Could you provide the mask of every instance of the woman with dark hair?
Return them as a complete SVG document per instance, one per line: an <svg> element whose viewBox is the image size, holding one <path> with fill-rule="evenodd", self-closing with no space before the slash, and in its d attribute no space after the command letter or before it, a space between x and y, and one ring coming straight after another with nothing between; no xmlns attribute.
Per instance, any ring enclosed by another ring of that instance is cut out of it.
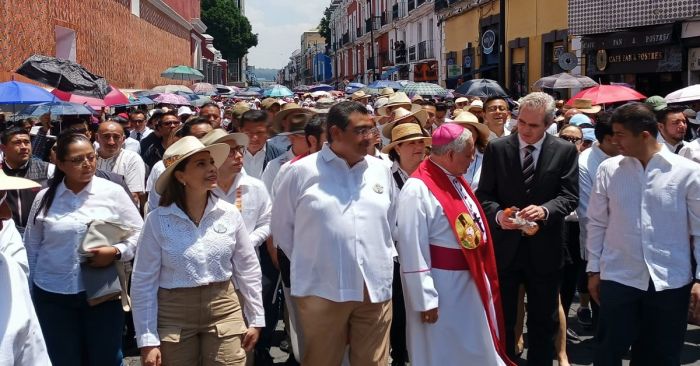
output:
<svg viewBox="0 0 700 366"><path fill-rule="evenodd" d="M250 351L256 344L260 330L265 324L261 293L262 289L260 265L239 211L231 204L211 193L217 186L218 169L227 158L230 150L228 144L213 144L206 147L194 136L185 136L169 147L164 156L165 169L156 182L156 192L161 195L160 204L148 215L139 243L132 280L133 314L138 344L144 366L179 366L200 365L204 366L245 365L246 351ZM236 282L245 301L242 312L232 281ZM244 326L243 311L249 327Z"/></svg>
<svg viewBox="0 0 700 366"><path fill-rule="evenodd" d="M56 171L49 187L39 192L34 201L24 239L30 268L30 284L33 288L33 299L52 363L57 366L94 365L122 365L121 345L124 314L121 302L116 298L94 305L89 304L86 296L83 275L89 267L100 268L111 266L116 261L126 262L133 259L137 240L143 221L131 199L121 186L104 179L94 176L96 168L96 154L89 139L83 134L68 133L60 136L56 144ZM78 251L88 226L94 219L119 223L131 228L132 232L123 242L91 250L91 257L80 256Z"/></svg>

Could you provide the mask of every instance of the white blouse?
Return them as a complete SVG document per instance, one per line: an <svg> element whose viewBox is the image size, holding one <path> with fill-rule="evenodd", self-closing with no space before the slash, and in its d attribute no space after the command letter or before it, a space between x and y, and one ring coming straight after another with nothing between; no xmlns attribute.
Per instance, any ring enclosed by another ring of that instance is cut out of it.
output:
<svg viewBox="0 0 700 366"><path fill-rule="evenodd" d="M84 290L78 249L86 232L89 223L96 219L119 223L134 228L133 234L123 242L114 245L121 253L121 261L129 261L133 259L137 240L143 223L142 219L132 200L121 186L102 178L94 177L90 183L81 191L76 194L67 188L63 182L58 185L52 205L45 216L43 211L36 215L40 203L48 188L39 192L33 203L24 237L30 271L30 280L45 291L61 294L76 294Z"/></svg>
<svg viewBox="0 0 700 366"><path fill-rule="evenodd" d="M235 206L213 195L209 201L199 226L195 225L181 209L174 204L166 207L158 207L148 215L138 245L132 280L131 294L133 305L133 314L138 346L158 346L160 342L157 330L158 308L157 295L158 289L191 288L234 279L244 297L244 312L250 327L264 327L265 323L262 301L261 272L259 262L240 214Z"/></svg>

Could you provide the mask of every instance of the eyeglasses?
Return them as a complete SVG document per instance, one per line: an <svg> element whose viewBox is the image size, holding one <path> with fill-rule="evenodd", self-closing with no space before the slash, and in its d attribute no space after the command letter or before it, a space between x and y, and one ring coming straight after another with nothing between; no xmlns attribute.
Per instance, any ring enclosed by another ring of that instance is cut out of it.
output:
<svg viewBox="0 0 700 366"><path fill-rule="evenodd" d="M96 159L96 155L94 154L88 154L86 155L80 156L67 159L65 161L69 162L75 166L77 167L80 166L84 165L85 162L89 163L93 163Z"/></svg>
<svg viewBox="0 0 700 366"><path fill-rule="evenodd" d="M490 106L486 108L487 113L488 112L492 112L501 111L501 112L508 111L508 108L503 106Z"/></svg>
<svg viewBox="0 0 700 366"><path fill-rule="evenodd" d="M182 123L179 120L177 121L164 121L160 122L161 127L162 126L166 126L171 127L178 126Z"/></svg>
<svg viewBox="0 0 700 366"><path fill-rule="evenodd" d="M358 135L359 136L364 136L375 135L379 133L379 131L377 127L359 127L361 128L356 128L353 130L354 134Z"/></svg>
<svg viewBox="0 0 700 366"><path fill-rule="evenodd" d="M245 151L245 146L239 145L240 146L232 147L230 148L228 156L230 157L234 157L236 154L237 153L243 155Z"/></svg>
<svg viewBox="0 0 700 366"><path fill-rule="evenodd" d="M135 119L130 121L133 123L141 123L145 122L145 119Z"/></svg>
<svg viewBox="0 0 700 366"><path fill-rule="evenodd" d="M569 136L558 136L562 139L570 142L575 144L580 142L582 139L577 137Z"/></svg>

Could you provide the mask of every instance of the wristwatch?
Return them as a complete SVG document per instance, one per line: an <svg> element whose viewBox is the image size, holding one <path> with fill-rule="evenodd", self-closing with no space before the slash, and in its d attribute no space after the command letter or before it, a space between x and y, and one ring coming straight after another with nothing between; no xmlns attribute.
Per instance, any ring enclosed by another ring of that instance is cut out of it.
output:
<svg viewBox="0 0 700 366"><path fill-rule="evenodd" d="M122 254L120 250L118 248L114 247L115 251L116 251L115 254L115 260L121 260Z"/></svg>

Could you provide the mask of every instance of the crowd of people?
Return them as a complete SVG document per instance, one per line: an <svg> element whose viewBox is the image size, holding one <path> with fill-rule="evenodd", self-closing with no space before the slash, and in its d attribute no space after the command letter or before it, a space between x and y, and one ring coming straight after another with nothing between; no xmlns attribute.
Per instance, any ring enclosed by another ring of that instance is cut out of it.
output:
<svg viewBox="0 0 700 366"><path fill-rule="evenodd" d="M692 243L700 234L700 123L696 118L700 102L685 106L667 105L662 97L602 107L582 98L566 104L538 91L516 100L502 96L462 97L447 101L413 96L388 88L373 96L361 91L346 96L216 100L197 109L168 105L94 117L64 116L55 122L50 115L7 123L2 132L0 275L0 365L122 365L125 349L138 348L144 366L237 365L272 365L278 322L284 321L286 364L312 366L347 365L515 365L527 347L527 365L568 365L567 342L579 338L567 323L572 303L578 298L577 320L596 334L595 366L619 365L628 352L635 365L679 365L687 322L700 320L700 273L695 269L700 252Z"/></svg>

